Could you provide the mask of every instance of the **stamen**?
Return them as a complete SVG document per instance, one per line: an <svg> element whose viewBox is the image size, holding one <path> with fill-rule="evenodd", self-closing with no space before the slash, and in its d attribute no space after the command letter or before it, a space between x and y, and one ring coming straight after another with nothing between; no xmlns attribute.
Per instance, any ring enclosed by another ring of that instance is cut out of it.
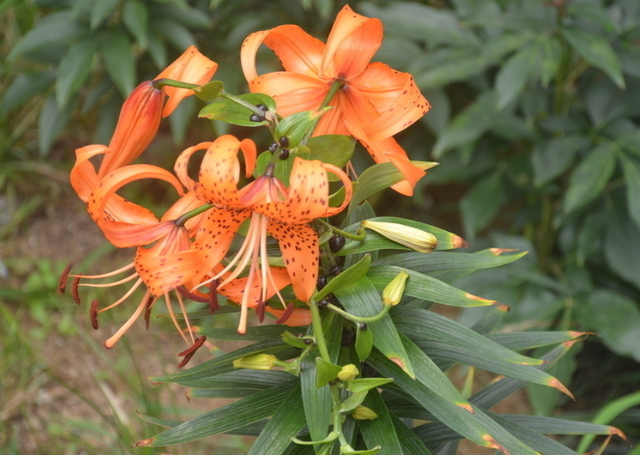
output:
<svg viewBox="0 0 640 455"><path fill-rule="evenodd" d="M81 302L79 294L79 283L81 278L79 277L75 277L72 284L72 296L76 304L80 306Z"/></svg>
<svg viewBox="0 0 640 455"><path fill-rule="evenodd" d="M66 284L71 268L73 267L73 263L70 263L64 270L61 275L59 281L58 288L58 292L61 294L65 294Z"/></svg>
<svg viewBox="0 0 640 455"><path fill-rule="evenodd" d="M266 303L264 300L260 300L255 310L258 317L259 322L262 323L264 320L265 313Z"/></svg>
<svg viewBox="0 0 640 455"><path fill-rule="evenodd" d="M206 336L202 336L197 338L192 346L186 350L178 354L180 356L184 356L184 359L180 362L179 367L180 368L184 367L191 359L194 355L197 349L198 349L203 345L206 340Z"/></svg>
<svg viewBox="0 0 640 455"><path fill-rule="evenodd" d="M206 298L194 293L188 290L183 286L181 286L176 288L177 291L185 297L193 301L203 303L207 303L211 300L208 298Z"/></svg>
<svg viewBox="0 0 640 455"><path fill-rule="evenodd" d="M187 327L187 329L193 342L196 342L195 341L188 316L188 315L185 308L184 302L181 295L180 294L176 292L176 296L183 316Z"/></svg>
<svg viewBox="0 0 640 455"><path fill-rule="evenodd" d="M126 300L140 285L142 283L142 279L138 279L138 280L131 288L127 293L117 301L105 308L104 308L98 312L103 312L115 307Z"/></svg>
<svg viewBox="0 0 640 455"><path fill-rule="evenodd" d="M93 329L96 330L98 329L98 312L97 308L99 304L98 300L93 300L91 304L90 311L90 316L91 324Z"/></svg>
<svg viewBox="0 0 640 455"><path fill-rule="evenodd" d="M294 303L292 302L287 305L287 306L284 313L283 314L279 319L275 321L275 324L280 325L285 323L291 316L293 312L294 308Z"/></svg>
<svg viewBox="0 0 640 455"><path fill-rule="evenodd" d="M218 286L218 280L215 280L210 283L209 290L210 290L209 295L209 307L212 314L219 310L219 306L217 290Z"/></svg>
<svg viewBox="0 0 640 455"><path fill-rule="evenodd" d="M140 315L145 308L148 299L150 295L149 291L147 291L144 296L133 315L128 319L114 335L104 342L104 346L108 349L112 348L116 343L124 334L131 326Z"/></svg>
<svg viewBox="0 0 640 455"><path fill-rule="evenodd" d="M175 316L168 294L164 294L166 306L169 313L172 321L177 329L179 333L187 344L190 344L179 325Z"/></svg>
<svg viewBox="0 0 640 455"><path fill-rule="evenodd" d="M82 278L91 279L97 279L110 277L116 275L132 268L136 265L133 262L119 269L104 274L98 275L70 275L76 277L78 276Z"/></svg>
<svg viewBox="0 0 640 455"><path fill-rule="evenodd" d="M135 273L121 280L115 282L109 283L102 283L98 284L92 283L83 283L82 286L85 287L96 287L98 288L111 287L126 283L134 279L139 276L138 273ZM89 278L89 277L82 275L77 275L76 278Z"/></svg>

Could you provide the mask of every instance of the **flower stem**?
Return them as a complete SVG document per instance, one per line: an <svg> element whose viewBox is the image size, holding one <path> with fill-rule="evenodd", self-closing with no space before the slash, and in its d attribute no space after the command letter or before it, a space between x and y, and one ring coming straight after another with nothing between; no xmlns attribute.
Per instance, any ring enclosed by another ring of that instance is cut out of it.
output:
<svg viewBox="0 0 640 455"><path fill-rule="evenodd" d="M190 219L214 207L212 206L214 205L206 204L201 206L182 215L174 221L177 226L182 226Z"/></svg>
<svg viewBox="0 0 640 455"><path fill-rule="evenodd" d="M331 225L323 220L319 218L317 220L325 226L329 228L334 233L349 239L357 241L364 241L366 236L366 232L364 228L359 228L355 234L350 233Z"/></svg>
<svg viewBox="0 0 640 455"><path fill-rule="evenodd" d="M339 314L345 318L354 322L361 323L370 323L378 321L384 317L389 311L392 305L384 305L383 310L379 314L369 317L359 317L351 314L332 304L328 304L327 308Z"/></svg>
<svg viewBox="0 0 640 455"><path fill-rule="evenodd" d="M314 298L310 298L309 304L311 312L312 322L313 335L321 357L324 361L331 362L330 355L327 346L322 327L322 322L318 306Z"/></svg>
<svg viewBox="0 0 640 455"><path fill-rule="evenodd" d="M260 109L256 106L250 103L235 95L233 95L223 90L220 96L229 100L250 110L257 115L261 117L265 117L265 112Z"/></svg>
<svg viewBox="0 0 640 455"><path fill-rule="evenodd" d="M173 87L189 89L194 90L200 87L200 85L183 82L170 79L166 78L160 78L162 79L157 79L153 81L154 88L159 89L166 86Z"/></svg>

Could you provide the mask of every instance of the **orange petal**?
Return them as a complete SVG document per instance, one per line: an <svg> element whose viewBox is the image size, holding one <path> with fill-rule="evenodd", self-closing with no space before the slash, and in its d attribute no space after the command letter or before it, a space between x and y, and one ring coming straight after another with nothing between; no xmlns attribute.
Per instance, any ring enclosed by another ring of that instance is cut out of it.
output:
<svg viewBox="0 0 640 455"><path fill-rule="evenodd" d="M326 172L321 161L315 160L311 161L295 157L290 177L290 185L287 199L283 201L276 201L260 204L253 207L254 211L265 215L272 219L285 223L303 224L325 215L328 207L328 181Z"/></svg>
<svg viewBox="0 0 640 455"><path fill-rule="evenodd" d="M338 77L342 77L348 80L359 75L366 67L381 45L383 36L383 29L381 21L375 18L370 18L357 14L347 4L338 14L328 38L326 48L322 60L320 77L332 79Z"/></svg>
<svg viewBox="0 0 640 455"><path fill-rule="evenodd" d="M287 326L292 327L306 326L311 324L311 314L309 310L304 308L295 308L287 320L283 324ZM282 317L286 310L279 310L266 306L265 311L273 315L278 319Z"/></svg>
<svg viewBox="0 0 640 455"><path fill-rule="evenodd" d="M162 217L160 221L165 221L176 220L183 215L202 206L204 203L198 198L196 194L189 192L173 204ZM205 217L204 213L203 213L188 220L185 224L189 231L193 233L197 230L200 224Z"/></svg>
<svg viewBox="0 0 640 455"><path fill-rule="evenodd" d="M351 135L344 122L343 114L340 105L342 96L336 96L330 104L331 109L322 115L313 133L313 136L329 135L334 134Z"/></svg>
<svg viewBox="0 0 640 455"><path fill-rule="evenodd" d="M228 210L214 207L207 212L207 217L203 222L196 236L194 247L202 251L205 272L211 271L225 256L241 224L248 218L251 213L249 210L235 211L237 210Z"/></svg>
<svg viewBox="0 0 640 455"><path fill-rule="evenodd" d="M316 76L319 72L319 66L325 44L309 35L296 25L284 25L269 30L253 33L246 38L241 49L241 62L245 78L250 82L258 76L255 64L256 55L260 45L264 42L278 57L286 71Z"/></svg>
<svg viewBox="0 0 640 455"><path fill-rule="evenodd" d="M109 146L111 153L105 155L104 159L99 168L98 175L102 177L113 170L131 163L144 151L155 136L159 127L163 100L162 91L154 88L152 81L148 81L140 84L127 98L121 110L117 125Z"/></svg>
<svg viewBox="0 0 640 455"><path fill-rule="evenodd" d="M167 235L175 226L174 222L154 223L146 224L138 223L134 224L109 220L99 220L97 223L108 240L116 247L123 248L148 245L154 242L160 238Z"/></svg>
<svg viewBox="0 0 640 455"><path fill-rule="evenodd" d="M209 81L217 69L218 64L205 56L198 51L195 46L190 46L181 56L158 75L156 79L166 78L198 85L202 85ZM162 90L169 98L162 112L162 117L166 117L172 113L181 100L194 94L193 90L181 88L164 86Z"/></svg>
<svg viewBox="0 0 640 455"><path fill-rule="evenodd" d="M323 167L329 172L333 173L335 175L341 180L344 185L345 189L345 196L341 205L337 207L328 207L326 212L324 216L330 217L340 212L346 208L350 201L353 193L353 188L352 183L344 171L336 166L328 163L323 163Z"/></svg>
<svg viewBox="0 0 640 455"><path fill-rule="evenodd" d="M318 109L329 91L329 83L316 78L296 73L280 72L272 72L256 78L250 81L250 91L255 92L268 94L276 101L278 114L285 116L300 112Z"/></svg>
<svg viewBox="0 0 640 455"><path fill-rule="evenodd" d="M208 149L213 143L211 142L203 142L186 149L179 155L174 166L174 172L183 185L191 192L198 195L201 190L201 185L189 177L188 170L189 161L191 157L196 151Z"/></svg>
<svg viewBox="0 0 640 455"><path fill-rule="evenodd" d="M306 225L292 225L270 220L267 230L278 242L289 274L295 295L300 301L307 302L315 290L318 274L319 250L317 233L310 227Z"/></svg>
<svg viewBox="0 0 640 455"><path fill-rule="evenodd" d="M256 273L251 288L247 290L246 288L248 277L239 278L232 281L222 287L218 288L218 292L225 296L230 300L236 303L240 303L245 292L249 292L248 306L255 309L261 301L262 287L260 273ZM271 267L270 272L277 288L276 290L270 280L266 285L267 288L266 299L272 298L277 292L287 286L291 283L287 270L283 268Z"/></svg>
<svg viewBox="0 0 640 455"><path fill-rule="evenodd" d="M152 295L159 296L168 292L190 281L193 277L201 274L202 268L200 252L195 249L182 249L190 245L187 230L173 226L174 230L163 240L159 241L150 248L138 248L135 259L136 270Z"/></svg>
<svg viewBox="0 0 640 455"><path fill-rule="evenodd" d="M108 152L108 148L103 145L95 144L76 149L76 161L70 173L70 183L82 201L87 202L92 191L98 185L99 181L95 168L89 160L91 157Z"/></svg>

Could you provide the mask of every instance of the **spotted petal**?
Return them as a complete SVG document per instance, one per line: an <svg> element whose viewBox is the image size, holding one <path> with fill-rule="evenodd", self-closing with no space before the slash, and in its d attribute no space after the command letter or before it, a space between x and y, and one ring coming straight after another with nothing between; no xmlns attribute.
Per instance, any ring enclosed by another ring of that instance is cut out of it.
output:
<svg viewBox="0 0 640 455"><path fill-rule="evenodd" d="M254 78L249 84L251 92L267 93L276 101L278 115L287 116L298 112L311 111L318 109L329 91L330 84L320 79L305 75L296 73L282 72L273 72Z"/></svg>

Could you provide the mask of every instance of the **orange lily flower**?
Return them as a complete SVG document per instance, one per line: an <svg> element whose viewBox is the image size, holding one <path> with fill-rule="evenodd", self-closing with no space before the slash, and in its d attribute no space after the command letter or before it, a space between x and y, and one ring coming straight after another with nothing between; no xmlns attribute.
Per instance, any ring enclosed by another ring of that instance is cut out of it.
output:
<svg viewBox="0 0 640 455"><path fill-rule="evenodd" d="M213 276L212 280L226 275L220 285L221 289L250 267L245 289L250 289L257 283L261 290L260 300L265 303L269 286L278 289L272 269L268 264L267 247L267 234L271 235L279 244L295 295L300 301L307 302L314 291L317 279L319 260L318 234L307 224L317 218L331 216L343 210L350 200L352 190L350 181L344 172L335 166L317 161L307 161L295 157L288 188L272 175L269 167L265 174L238 191L240 164L237 156L239 149L244 152L247 176L251 175L255 161L256 150L254 142L247 140L240 141L232 136L226 135L211 143L202 143L185 150L176 161L175 172L182 183L203 201L213 205L196 236L195 247L201 249L207 266L211 271L225 257L240 226L245 220L250 219L249 228L244 241L237 254L223 270ZM345 184L346 196L340 207L329 207L327 172L335 174ZM189 159L197 150L207 150L203 158L197 183L187 173ZM237 332L245 334L249 304L249 292L245 292L241 302L241 317ZM284 306L283 298L278 294Z"/></svg>
<svg viewBox="0 0 640 455"><path fill-rule="evenodd" d="M426 172L410 163L406 153L392 137L422 117L430 108L428 101L423 97L410 74L398 72L381 63L369 63L381 44L383 33L382 24L379 19L365 17L352 11L349 6L345 6L338 15L325 45L294 25L285 25L249 35L242 46L241 59L243 70L251 91L268 94L276 100L279 114L286 116L297 112L318 110L335 83L341 86L328 105L335 107L321 118L313 135L336 134L349 134L358 139L368 150L376 162L392 162L406 178L392 187L404 195L412 195L415 184ZM255 59L258 48L264 42L279 58L285 71L257 75Z"/></svg>

